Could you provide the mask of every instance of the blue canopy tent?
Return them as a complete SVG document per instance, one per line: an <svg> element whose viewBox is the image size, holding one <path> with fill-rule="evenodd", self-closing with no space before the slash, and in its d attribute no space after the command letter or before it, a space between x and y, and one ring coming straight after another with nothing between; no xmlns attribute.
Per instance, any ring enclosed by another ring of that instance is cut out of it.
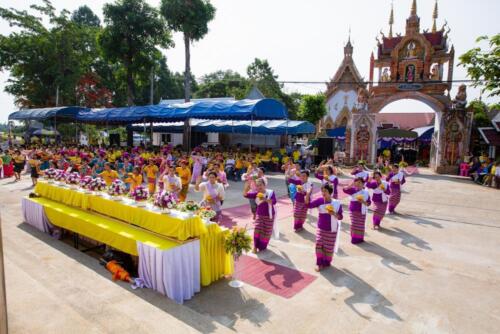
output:
<svg viewBox="0 0 500 334"><path fill-rule="evenodd" d="M425 126L427 127L414 128L412 131L416 132L418 136L417 139L422 142L430 142L432 138L432 136L434 132L434 126Z"/></svg>
<svg viewBox="0 0 500 334"><path fill-rule="evenodd" d="M326 132L327 136L338 139L339 140L345 140L346 132L346 127L340 127L332 129L327 129Z"/></svg>
<svg viewBox="0 0 500 334"><path fill-rule="evenodd" d="M60 107L43 108L29 109L22 109L13 113L9 114L9 120L26 121L42 121L50 119L53 119L54 126L54 130L56 133L57 125L57 121L74 121L78 113L83 113L88 112L91 110L88 108L77 106L62 106Z"/></svg>
<svg viewBox="0 0 500 334"><path fill-rule="evenodd" d="M305 121L288 121L284 120L262 121L248 121L205 120L196 119L192 119L190 124L192 129L196 132L201 132L230 133L268 135L287 135L310 134L315 132L315 128L313 124ZM184 124L181 122L174 122L170 123L164 123L153 126L153 132L183 133ZM145 124L136 124L128 127L129 130L139 132L143 130Z"/></svg>
<svg viewBox="0 0 500 334"><path fill-rule="evenodd" d="M274 99L270 99L250 100L246 99L240 100L197 101L177 104L153 105L136 107L136 106L120 108L111 108L79 113L76 118L82 122L107 124L129 124L139 122L150 122L152 127L152 122L167 122L184 121L195 118L202 119L246 120L251 122L249 135L253 135L253 120L265 120L288 119L288 114L284 104ZM189 128L188 124L184 125ZM146 128L144 125L144 132Z"/></svg>
<svg viewBox="0 0 500 334"><path fill-rule="evenodd" d="M128 124L140 122L169 122L182 121L193 118L204 119L259 120L265 120L286 119L288 115L286 108L281 102L273 99L262 99L259 100L217 101L202 101L177 104L163 105L134 106L128 107L118 108L96 109L89 112L87 111L81 112L75 117L78 121L90 123L123 124Z"/></svg>
<svg viewBox="0 0 500 334"><path fill-rule="evenodd" d="M54 118L62 119L67 120L74 120L77 114L81 112L87 112L91 110L88 108L76 106L63 106L61 107L44 108L30 109L22 109L13 113L9 114L9 120L16 120L20 121L25 120L34 120L41 121Z"/></svg>

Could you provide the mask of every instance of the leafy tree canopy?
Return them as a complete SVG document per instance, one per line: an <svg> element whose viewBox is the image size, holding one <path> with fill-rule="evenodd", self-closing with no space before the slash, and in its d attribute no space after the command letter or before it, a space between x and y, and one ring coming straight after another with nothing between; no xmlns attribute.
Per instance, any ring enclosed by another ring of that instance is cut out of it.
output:
<svg viewBox="0 0 500 334"><path fill-rule="evenodd" d="M500 95L500 34L497 34L488 39L488 36L482 36L477 39L478 42L488 41L489 46L489 50L484 50L479 47L474 48L468 51L460 57L460 65L466 67L468 75L474 82L474 86L484 86L483 91L488 91L490 96L495 96Z"/></svg>
<svg viewBox="0 0 500 334"><path fill-rule="evenodd" d="M249 80L243 77L238 73L231 70L224 71L220 70L201 77L198 91L196 92L195 97L202 98L229 97L235 97L236 99L240 99L244 98L249 88L250 84Z"/></svg>
<svg viewBox="0 0 500 334"><path fill-rule="evenodd" d="M196 41L202 39L208 32L208 24L215 16L216 9L208 0L192 0L188 1L184 0L162 0L160 9L168 24L169 28L175 31L182 32L187 35L190 41Z"/></svg>
<svg viewBox="0 0 500 334"><path fill-rule="evenodd" d="M71 20L76 23L80 25L91 27L99 27L101 23L100 19L99 18L88 6L84 5L85 6L81 6L76 10L72 13Z"/></svg>
<svg viewBox="0 0 500 334"><path fill-rule="evenodd" d="M298 115L299 119L308 121L312 123L312 124L316 124L320 119L326 115L325 98L324 94L318 94L316 95L307 95L303 96L302 101L300 105Z"/></svg>

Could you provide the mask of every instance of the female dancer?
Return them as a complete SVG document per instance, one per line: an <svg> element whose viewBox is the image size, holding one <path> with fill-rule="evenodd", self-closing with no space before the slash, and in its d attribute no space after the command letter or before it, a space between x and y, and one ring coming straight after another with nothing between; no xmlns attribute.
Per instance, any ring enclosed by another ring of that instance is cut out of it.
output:
<svg viewBox="0 0 500 334"><path fill-rule="evenodd" d="M256 179L256 191L250 191L250 186L248 180L245 184L243 195L247 198L252 198L256 200L257 207L254 234L254 247L253 252L256 253L266 249L273 231L273 227L276 213L274 206L277 203L274 191L270 189L266 189L266 185L262 179Z"/></svg>
<svg viewBox="0 0 500 334"><path fill-rule="evenodd" d="M315 270L318 271L330 266L333 258L333 253L338 247L341 223L340 222L343 218L343 213L341 203L332 197L333 191L333 187L329 184L324 184L321 189L322 193L322 197L316 199L310 202L310 192L307 196L306 200L309 208L318 208L319 214L316 235L316 266Z"/></svg>
<svg viewBox="0 0 500 334"><path fill-rule="evenodd" d="M351 243L356 244L360 243L364 241L365 225L366 215L367 211L367 207L371 205L370 195L368 191L364 189L364 182L363 178L356 178L350 186L344 188L343 191L347 194L351 195L350 200L349 208L351 221Z"/></svg>
<svg viewBox="0 0 500 334"><path fill-rule="evenodd" d="M321 180L323 185L328 183L332 185L333 191L333 197L338 200L338 185L339 181L336 175L335 174L334 168L330 165L321 165L315 175L319 180Z"/></svg>
<svg viewBox="0 0 500 334"><path fill-rule="evenodd" d="M222 203L224 200L224 188L222 184L217 181L217 173L211 170L208 174L208 181L204 182L201 182L202 178L203 177L199 176L195 185L195 191L203 191L203 200L202 202L216 212L216 216L210 220L214 222L218 222L219 220L222 208Z"/></svg>
<svg viewBox="0 0 500 334"><path fill-rule="evenodd" d="M312 182L308 181L310 173L309 170L302 170L300 173L300 177L301 178L297 179L293 177L288 179L288 182L297 186L297 191L295 196L294 215L294 228L295 232L299 232L303 230L303 225L307 217L307 213L308 209L306 202L305 203L306 196L310 196L313 186Z"/></svg>
<svg viewBox="0 0 500 334"><path fill-rule="evenodd" d="M387 208L388 202L388 197L391 193L389 183L388 183L382 179L382 174L376 170L373 174L373 178L372 181L366 184L367 188L373 189L372 201L374 205L373 218L373 229L378 229L385 214Z"/></svg>
<svg viewBox="0 0 500 334"><path fill-rule="evenodd" d="M242 175L242 180L248 184L251 191L252 192L256 192L257 190L256 180L258 179L258 171L255 163L253 161L248 168L247 172ZM250 207L253 215L253 219L257 218L256 217L256 213L257 209L256 199L251 197L248 197Z"/></svg>
<svg viewBox="0 0 500 334"><path fill-rule="evenodd" d="M177 199L179 198L179 194L182 188L182 186L181 179L177 176L175 175L175 171L173 167L167 166L165 166L165 174L162 179L164 190L165 190L172 193L175 197Z"/></svg>
<svg viewBox="0 0 500 334"><path fill-rule="evenodd" d="M399 166L397 164L393 164L391 172L388 175L386 179L390 184L390 188L391 194L389 198L389 207L388 209L389 213L393 214L395 213L395 209L400 202L401 198L401 186L406 182L403 172L399 170Z"/></svg>
<svg viewBox="0 0 500 334"><path fill-rule="evenodd" d="M191 183L196 183L198 177L202 175L203 164L202 160L203 158L200 154L199 152L194 152L191 157L193 162L193 167L192 174Z"/></svg>
<svg viewBox="0 0 500 334"><path fill-rule="evenodd" d="M362 178L364 183L366 183L368 180L370 175L369 174L364 168L364 165L360 163L358 163L358 164L353 170L350 174L354 176L354 178Z"/></svg>

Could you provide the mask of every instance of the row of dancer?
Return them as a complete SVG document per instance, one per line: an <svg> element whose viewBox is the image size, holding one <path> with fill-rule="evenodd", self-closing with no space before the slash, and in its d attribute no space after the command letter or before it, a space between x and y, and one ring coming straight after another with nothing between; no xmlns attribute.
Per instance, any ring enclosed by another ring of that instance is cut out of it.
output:
<svg viewBox="0 0 500 334"><path fill-rule="evenodd" d="M306 219L308 210L318 208L318 217L316 233L316 270L319 271L330 266L335 252L339 244L340 228L343 217L343 211L341 203L338 199L338 178L331 178L333 170L329 166L322 169L325 175L319 175L322 182L320 197L312 199L314 185L309 179L311 173L307 170L301 170L299 174L294 176L288 175L287 180L290 184L296 185L296 191L294 205L294 230L300 232ZM373 203L373 228L378 229L386 213L387 207L393 213L400 200L400 187L405 182L404 175L396 165L384 180L382 174L378 171L373 172L371 178L358 176L347 186L342 189L344 193L350 195L349 204L351 243L358 244L364 241L366 218L368 209ZM276 215L276 197L274 191L267 188L267 183L261 179L255 179L256 188L252 189L248 180L245 184L243 195L247 198L256 201L256 214L254 236L254 252L265 250L276 227L275 219ZM372 190L371 197L368 189Z"/></svg>

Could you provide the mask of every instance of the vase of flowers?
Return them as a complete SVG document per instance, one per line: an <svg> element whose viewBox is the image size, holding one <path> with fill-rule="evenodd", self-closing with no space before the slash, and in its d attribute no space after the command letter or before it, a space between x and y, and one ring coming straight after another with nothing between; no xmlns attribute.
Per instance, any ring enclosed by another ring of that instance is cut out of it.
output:
<svg viewBox="0 0 500 334"><path fill-rule="evenodd" d="M96 195L101 195L98 193L106 188L106 184L104 180L100 177L97 177L93 179L92 180L87 186L89 190L93 191Z"/></svg>
<svg viewBox="0 0 500 334"><path fill-rule="evenodd" d="M225 251L228 253L233 255L235 266L243 252L247 252L251 250L252 239L247 233L246 228L234 226L225 241ZM234 288L239 288L243 286L243 282L242 282L237 279L237 273L235 268L232 278L229 285Z"/></svg>
<svg viewBox="0 0 500 334"><path fill-rule="evenodd" d="M199 212L200 207L196 202L192 201L185 201L187 202L182 202L177 205L177 208L179 211L187 213L189 216L193 216L198 210Z"/></svg>
<svg viewBox="0 0 500 334"><path fill-rule="evenodd" d="M90 183L92 182L93 178L90 176L85 176L81 178L79 183L82 188L86 190L84 191L87 192L89 191L87 190Z"/></svg>
<svg viewBox="0 0 500 334"><path fill-rule="evenodd" d="M139 185L130 193L130 197L133 198L136 203L141 205L141 207L143 203L148 197L149 196L148 191L144 186L140 185Z"/></svg>
<svg viewBox="0 0 500 334"><path fill-rule="evenodd" d="M163 190L157 194L154 200L154 205L158 207L164 211L164 213L166 213L170 212L170 210L175 208L177 204L177 200L175 195L172 193L165 190Z"/></svg>
<svg viewBox="0 0 500 334"><path fill-rule="evenodd" d="M64 170L56 170L55 174L54 175L54 180L58 182L60 184L62 184L62 181L66 180L67 174Z"/></svg>
<svg viewBox="0 0 500 334"><path fill-rule="evenodd" d="M108 194L113 197L113 199L117 200L121 199L118 197L122 195L125 193L126 189L125 185L123 181L119 179L115 179L109 187L108 190Z"/></svg>
<svg viewBox="0 0 500 334"><path fill-rule="evenodd" d="M210 220L214 218L216 216L216 212L209 207L203 207L198 211L198 215L203 221L204 219L205 224L210 224Z"/></svg>
<svg viewBox="0 0 500 334"><path fill-rule="evenodd" d="M76 189L78 184L80 180L80 174L77 172L73 172L66 175L66 183L69 184L71 189Z"/></svg>
<svg viewBox="0 0 500 334"><path fill-rule="evenodd" d="M48 183L52 183L54 182L54 178L57 173L57 170L53 168L49 168L44 172L45 178L46 178Z"/></svg>

